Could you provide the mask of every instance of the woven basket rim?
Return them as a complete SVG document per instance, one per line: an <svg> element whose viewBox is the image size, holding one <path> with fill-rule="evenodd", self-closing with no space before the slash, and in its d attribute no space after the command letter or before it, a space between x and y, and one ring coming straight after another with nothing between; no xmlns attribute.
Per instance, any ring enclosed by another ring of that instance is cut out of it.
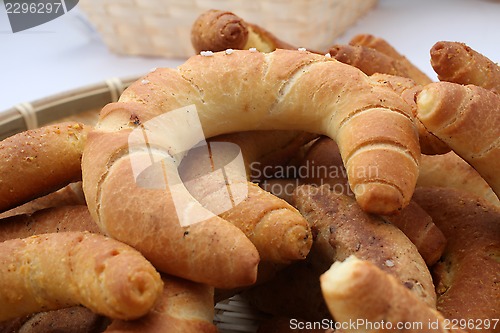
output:
<svg viewBox="0 0 500 333"><path fill-rule="evenodd" d="M52 123L64 118L79 114L88 111L101 109L106 104L117 101L120 95L129 85L138 80L140 76L132 76L134 77L116 78L111 78L102 82L86 86L63 92L29 102L20 103L6 110L0 111L0 141L17 133Z"/></svg>

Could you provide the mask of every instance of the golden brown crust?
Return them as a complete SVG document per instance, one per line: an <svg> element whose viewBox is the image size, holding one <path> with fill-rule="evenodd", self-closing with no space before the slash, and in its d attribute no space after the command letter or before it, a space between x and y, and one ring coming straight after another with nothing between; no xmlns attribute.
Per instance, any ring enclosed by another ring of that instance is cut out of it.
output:
<svg viewBox="0 0 500 333"><path fill-rule="evenodd" d="M472 85L465 86L458 84L446 82L439 82L425 86L417 98L417 107L418 117L427 129L446 143L460 156L475 168L478 172L488 183L496 194L500 196L500 178L498 174L500 167L500 119L498 115L500 103L500 96L486 89Z"/></svg>
<svg viewBox="0 0 500 333"><path fill-rule="evenodd" d="M50 193L61 188L70 183L81 180L81 157L87 134L88 128L79 123L69 122L44 127L20 133L10 137L0 142L0 201L0 213L36 198Z"/></svg>
<svg viewBox="0 0 500 333"><path fill-rule="evenodd" d="M409 238L416 247L424 260L429 267L438 261L444 251L446 244L446 239L441 231L433 222L432 218L416 203L412 200L408 206L403 209L400 213L389 216L384 216L383 218L389 221L403 231L405 235Z"/></svg>
<svg viewBox="0 0 500 333"><path fill-rule="evenodd" d="M95 132L89 133L89 143L86 147L85 153L88 157L92 167L84 170L84 176L87 182L83 185L90 211L103 232L136 248L162 272L222 288L233 288L254 283L256 278L259 256L255 247L239 229L216 215L199 223L183 227L178 219L171 192L165 182L161 163L154 164L145 178L153 182L152 186L138 184L134 176L128 150L128 130L116 133Z"/></svg>
<svg viewBox="0 0 500 333"><path fill-rule="evenodd" d="M223 51L227 49L238 49L242 50L251 48L255 48L259 51L264 52L270 52L276 49L297 49L297 48L281 40L273 34L262 27L248 22L231 12L211 9L201 14L195 21L191 30L191 42L196 53L203 51Z"/></svg>
<svg viewBox="0 0 500 333"><path fill-rule="evenodd" d="M101 119L88 139L82 162L86 199L92 215L101 229L109 235L137 248L161 271L221 288L230 288L255 283L258 258L256 249L240 230L217 216L184 228L179 223L170 186L165 185L163 167L176 172L175 160L171 158L170 152L176 142L186 143L185 132L167 131L172 141L161 142L164 131L152 130L151 124L181 107L195 107L205 137L209 138L220 134L247 130L290 129L329 134L337 139L343 155L353 190L362 206L366 211L389 213L401 208L409 202L416 182L420 152L417 133L413 126L412 115L405 102L394 92L373 82L359 70L326 57L300 51L278 50L269 54L236 50L231 53L221 52L208 56L194 56L177 69L158 69L130 86L120 97L120 102L108 105L101 113ZM138 186L131 163L150 164L152 155L157 162L140 175L146 186ZM147 133L148 145L137 142L129 149L129 135L134 127L143 139ZM366 117L373 122L369 131L355 130L353 124ZM370 167L378 169L375 175L360 175L357 170ZM146 188L149 180L152 184L152 188ZM364 196L365 187L368 195Z"/></svg>
<svg viewBox="0 0 500 333"><path fill-rule="evenodd" d="M454 329L450 325L440 313L420 300L394 277L381 269L370 261L362 260L352 256L342 262L337 262L326 272L321 277L321 287L327 304L334 318L339 322L345 324L345 332L358 332L362 331L379 332L396 331L396 327L402 323L410 324L403 329L397 329L406 332L418 333L425 332L439 333L466 332ZM357 322L354 328L348 323Z"/></svg>
<svg viewBox="0 0 500 333"><path fill-rule="evenodd" d="M376 73L380 73L405 77L410 77L406 70L397 60L374 49L359 45L350 45L338 44L331 47L328 52L331 56L339 61L350 65L356 67L361 70L367 75L371 75Z"/></svg>
<svg viewBox="0 0 500 333"><path fill-rule="evenodd" d="M228 201L230 198L228 194L232 194L233 205L220 213L219 216L241 229L256 247L262 260L284 263L288 263L293 260L304 259L309 251L312 241L309 225L296 209L284 201L265 191L255 184L247 181L248 177L242 165L234 167L230 164L240 152L244 158L248 169L253 169L254 164L260 165L259 157L269 160L273 152L279 150L281 142L302 141L288 139L291 133L280 131L281 133L254 131L237 134L231 134L217 137L209 141L208 146L202 146L191 150L183 160L179 168L181 178L193 197L206 207L212 207L216 208L224 205L224 200ZM224 170L225 176L232 180L229 188L220 178L219 170ZM274 158L274 162L284 159L286 153L278 153L282 157ZM244 192L244 197L239 198L237 192Z"/></svg>
<svg viewBox="0 0 500 333"><path fill-rule="evenodd" d="M235 49L243 49L248 40L248 26L241 18L230 12L217 10L208 10L200 15L193 24L191 32L191 42L196 53L203 51L222 51L230 48Z"/></svg>
<svg viewBox="0 0 500 333"><path fill-rule="evenodd" d="M432 81L429 77L407 59L406 57L401 54L391 45L385 40L381 38L368 34L361 34L352 38L349 44L352 45L356 45L368 47L376 50L398 61L408 74L407 78L410 78L420 85L425 85L431 83Z"/></svg>
<svg viewBox="0 0 500 333"><path fill-rule="evenodd" d="M81 304L95 312L112 318L131 319L138 318L150 310L161 293L163 285L159 275L154 268L140 253L128 246L115 240L99 235L81 232L45 234L22 239L8 240L0 244L0 289L4 291L0 295L0 320L5 320L36 312L62 308Z"/></svg>
<svg viewBox="0 0 500 333"><path fill-rule="evenodd" d="M126 333L124 332L149 333L217 333L218 331L215 325L213 324L214 312L213 288L185 280L169 276L163 276L164 287L163 293L154 308L146 315L136 320L131 321L115 320L106 328L105 333Z"/></svg>
<svg viewBox="0 0 500 333"><path fill-rule="evenodd" d="M254 47L258 50L271 52L277 49L282 49L295 50L298 48L280 39L275 35L264 28L258 25L251 23L247 23L249 27L249 43L244 47L247 49ZM311 52L317 53L319 52L312 51Z"/></svg>
<svg viewBox="0 0 500 333"><path fill-rule="evenodd" d="M441 81L446 81L466 85L471 84L479 86L492 91L496 93L500 93L500 68L496 63L463 43L444 41L435 43L430 52L431 58L431 64Z"/></svg>
<svg viewBox="0 0 500 333"><path fill-rule="evenodd" d="M333 191L346 195L352 196L347 178L337 146L333 140L324 137L315 141L306 154L301 166L306 168L307 172L302 173L306 175L300 179L301 183L319 185L328 184ZM437 261L442 253L446 241L440 230L432 223L432 219L412 200L409 205L396 214L389 216L383 216L383 218L396 225L416 246L426 263L429 265ZM295 181L295 187L299 183Z"/></svg>
<svg viewBox="0 0 500 333"><path fill-rule="evenodd" d="M433 268L433 273L435 280L438 297L437 307L446 318L462 320L484 320L500 317L500 288L498 284L498 273L500 269L500 210L475 195L460 190L445 188L418 188L415 193L414 199L430 214L436 224L442 231L448 240L443 258ZM469 332L498 332L498 327L473 326Z"/></svg>
<svg viewBox="0 0 500 333"><path fill-rule="evenodd" d="M417 113L417 106L415 100L418 93L422 90L422 86L416 84L413 80L403 77L378 73L371 75L371 78L382 84L386 85L402 96L412 110L415 117ZM449 146L427 130L418 118L416 118L415 122L419 135L419 141L422 153L430 155L440 154L444 154L452 150Z"/></svg>
<svg viewBox="0 0 500 333"><path fill-rule="evenodd" d="M478 172L454 152L450 152L442 155L422 155L419 176L417 182L417 187L441 187L458 189L472 193L488 201L495 206L500 207L500 202L498 198L486 181L480 176Z"/></svg>
<svg viewBox="0 0 500 333"><path fill-rule="evenodd" d="M18 238L25 238L41 234L74 231L87 231L93 233L101 233L98 227L91 217L89 212L87 206L79 205L81 206L64 206L40 210L30 215L17 215L0 220L0 242L11 239Z"/></svg>
<svg viewBox="0 0 500 333"><path fill-rule="evenodd" d="M305 185L297 188L294 194L295 205L309 222L315 236L312 251L321 251L322 257L330 256L331 260L330 265L337 260L341 261L354 254L360 258L371 261L383 270L395 276L426 304L433 307L436 301L433 283L428 269L414 244L395 226L381 219L363 212L353 199L344 195L333 192L327 185L319 187Z"/></svg>

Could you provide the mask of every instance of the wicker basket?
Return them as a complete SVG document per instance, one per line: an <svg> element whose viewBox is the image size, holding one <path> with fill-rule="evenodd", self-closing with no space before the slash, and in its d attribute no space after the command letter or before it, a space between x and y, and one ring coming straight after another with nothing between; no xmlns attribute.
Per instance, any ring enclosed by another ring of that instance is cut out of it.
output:
<svg viewBox="0 0 500 333"><path fill-rule="evenodd" d="M376 4L378 0L257 0L251 1L221 0L80 0L80 7L99 32L110 49L119 54L168 57L186 57L194 54L190 39L190 33L192 24L199 14L208 9L219 9L231 11L248 21L260 25L275 34L283 40L297 46L318 50L325 50L333 44L334 40Z"/></svg>

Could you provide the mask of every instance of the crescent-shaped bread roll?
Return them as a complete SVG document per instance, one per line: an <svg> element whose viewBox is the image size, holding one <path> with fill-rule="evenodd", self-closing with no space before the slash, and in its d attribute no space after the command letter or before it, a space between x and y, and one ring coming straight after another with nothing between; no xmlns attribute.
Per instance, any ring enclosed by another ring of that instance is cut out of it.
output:
<svg viewBox="0 0 500 333"><path fill-rule="evenodd" d="M475 195L460 190L447 188L418 188L415 193L414 199L432 216L433 220L443 232L448 240L443 257L432 269L437 291L437 309L442 312L444 316L450 319L480 322L500 317L500 287L498 281L500 270L500 208L493 206ZM499 327L479 325L470 328L470 332L498 332Z"/></svg>
<svg viewBox="0 0 500 333"><path fill-rule="evenodd" d="M334 192L326 185L319 187L304 185L297 188L294 194L294 204L309 222L315 236L311 253L318 252L322 255L316 258L330 265L336 261L341 261L352 255L371 262L386 272L394 276L420 299L431 307L435 307L436 297L430 272L414 244L396 226L377 217L363 212L354 200L347 196ZM331 258L329 263L324 258Z"/></svg>
<svg viewBox="0 0 500 333"><path fill-rule="evenodd" d="M445 41L441 41L434 44L430 51L431 59L431 65L441 81L446 81L466 85L470 84L479 86L492 91L496 93L500 93L500 66L485 56L463 43Z"/></svg>
<svg viewBox="0 0 500 333"><path fill-rule="evenodd" d="M93 218L107 234L139 249L158 269L167 273L222 288L231 288L255 282L258 253L241 231L216 216L194 220L193 215L175 205L172 200L188 200L190 208L204 212L200 204L185 192L179 180L177 165L183 153L203 139L226 133L260 129L267 130L288 129L328 134L337 140L356 199L364 210L375 213L391 213L407 205L412 195L418 174L419 144L411 113L407 105L395 92L372 81L359 70L326 57L300 51L278 50L272 53L237 51L216 53L211 56L194 56L177 69L158 69L130 86L121 96L119 102L107 105L101 112L99 123L89 135L82 162L85 196ZM181 226L179 217L190 219L189 226ZM358 172L370 169L374 173Z"/></svg>
<svg viewBox="0 0 500 333"><path fill-rule="evenodd" d="M116 319L134 319L144 315L152 308L160 295L163 285L160 276L152 265L136 250L115 240L100 235L82 232L44 234L22 239L14 239L0 243L0 316L0 320L6 320L32 313L78 305L82 305L97 313Z"/></svg>
<svg viewBox="0 0 500 333"><path fill-rule="evenodd" d="M173 277L163 275L162 279L164 283L164 288L159 300L151 311L147 314L139 319L130 321L119 320L115 320L106 328L105 333L215 333L219 332L213 322L214 316L214 291L212 287Z"/></svg>
<svg viewBox="0 0 500 333"><path fill-rule="evenodd" d="M79 123L68 122L26 131L12 136L0 142L0 212L13 208L39 197L50 193L63 187L72 182L81 180L81 157L89 128Z"/></svg>
<svg viewBox="0 0 500 333"><path fill-rule="evenodd" d="M91 215L105 234L128 244L137 249L161 272L224 289L229 289L249 285L256 281L259 256L255 247L238 228L214 214L203 215L200 222L183 226L180 222L170 186L164 172L165 168L161 162L152 164L136 179L134 172L132 159L149 162L151 155L145 150L129 154L129 145L128 138L131 130L115 132L96 131L89 133L89 140L84 153L84 163L88 163L86 168L82 164L84 175L84 190ZM178 210L180 214L185 214L189 217L197 217L196 212ZM179 197L183 198L184 193L179 193Z"/></svg>
<svg viewBox="0 0 500 333"><path fill-rule="evenodd" d="M444 82L438 82L426 85L417 97L417 116L428 130L450 146L455 152L476 169L481 176L486 180L496 194L500 196L500 177L498 171L500 167L500 96L493 92L477 86L471 85L464 86L459 84Z"/></svg>
<svg viewBox="0 0 500 333"><path fill-rule="evenodd" d="M374 333L379 332L402 331L412 333L428 332L433 333L466 333L462 330L456 329L437 311L420 300L393 276L385 272L371 262L351 256L342 262L336 262L320 278L322 291L326 302L335 320L348 332L365 332ZM403 329L397 325L405 325ZM349 323L355 323L354 327Z"/></svg>

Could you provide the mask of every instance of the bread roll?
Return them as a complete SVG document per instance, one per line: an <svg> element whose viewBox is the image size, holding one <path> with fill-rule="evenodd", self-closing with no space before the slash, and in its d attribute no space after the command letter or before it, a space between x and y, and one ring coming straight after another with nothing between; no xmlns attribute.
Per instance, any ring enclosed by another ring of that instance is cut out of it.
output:
<svg viewBox="0 0 500 333"><path fill-rule="evenodd" d="M0 321L11 319L36 312L58 309L78 305L82 305L101 315L117 319L134 319L144 315L151 309L160 295L163 285L159 275L154 268L140 253L128 246L115 240L99 235L82 232L44 234L22 239L14 239L0 243L0 317Z"/></svg>
<svg viewBox="0 0 500 333"><path fill-rule="evenodd" d="M14 319L15 320L5 321L0 323L0 332L5 333L93 333L102 333L108 324L109 326L109 320L105 317L97 314L82 306L72 307L38 313Z"/></svg>
<svg viewBox="0 0 500 333"><path fill-rule="evenodd" d="M367 34L359 34L352 38L349 43L351 45L356 45L368 47L376 50L386 55L395 59L405 68L409 78L410 78L420 85L425 85L431 83L432 81L429 77L413 64L404 56L397 51L389 42L379 37L373 35Z"/></svg>
<svg viewBox="0 0 500 333"><path fill-rule="evenodd" d="M352 256L341 262L337 262L326 272L321 277L321 287L327 304L333 316L346 332L382 332L399 331L419 333L423 332L436 333L466 333L462 330L456 329L437 311L420 300L393 276L388 274L372 263ZM349 323L355 323L354 327ZM403 328L397 326L403 324Z"/></svg>
<svg viewBox="0 0 500 333"><path fill-rule="evenodd" d="M444 249L446 241L445 237L432 221L431 217L412 200L409 205L396 214L381 216L386 220L397 226L415 245L427 265L431 265L439 259ZM319 185L328 184L332 191L345 195L352 196L344 167L337 146L333 140L324 137L315 141L306 154L301 166L306 168L309 172L302 172L306 175L301 179L302 183Z"/></svg>
<svg viewBox="0 0 500 333"><path fill-rule="evenodd" d="M90 167L83 171L87 181L83 186L90 212L99 227L104 233L130 245L138 250L161 272L217 287L228 289L249 285L255 282L257 275L257 266L260 260L256 248L239 229L216 215L210 215L209 219L195 224L183 226L180 223L170 188L165 181L162 163L155 164L142 173L140 180L136 183L131 158L150 160L147 151L128 155L128 136L131 131L122 131L117 133L101 132L91 132L84 156ZM197 217L196 212L190 212L188 217Z"/></svg>
<svg viewBox="0 0 500 333"><path fill-rule="evenodd" d="M468 332L498 332L499 327L492 324L487 326L485 321L500 317L500 288L498 282L500 267L499 255L500 251L500 209L490 204L477 196L460 190L447 188L417 188L414 198L418 204L432 216L433 220L446 236L448 241L442 258L432 269L437 291L437 308L446 318L467 322L482 323L468 328Z"/></svg>
<svg viewBox="0 0 500 333"><path fill-rule="evenodd" d="M249 181L245 169L241 166L233 167L230 163L240 151L247 165L252 165L259 158L254 155L261 155L279 142L274 132L261 133L255 132L247 132L232 139L233 135L227 135L223 138L216 138L208 143L208 147L204 146L191 150L183 160L179 170L181 178L192 195L204 206L215 211L223 205L228 193L233 194L233 200L238 200L233 206L218 215L233 224L243 231L256 247L262 260L280 263L289 263L293 260L304 259L309 251L312 243L312 237L308 223L295 208ZM233 190L239 186L246 192L244 197L239 200ZM221 178L217 171L223 171L231 180L230 188ZM262 138L275 140L265 145L258 145ZM262 153L258 154L258 146L262 146ZM253 140L257 135L261 138Z"/></svg>
<svg viewBox="0 0 500 333"><path fill-rule="evenodd" d="M205 51L223 51L227 49L246 49L255 48L259 51L266 52L271 52L278 48L283 49L295 49L297 48L281 40L271 33L259 26L245 21L240 17L231 12L212 9L204 12L197 18L193 24L191 31L191 41L196 54Z"/></svg>
<svg viewBox="0 0 500 333"><path fill-rule="evenodd" d="M309 222L315 236L311 252L311 256L318 252L316 257L310 257L323 262L326 270L334 261L342 261L351 255L355 255L374 264L386 272L393 275L419 298L430 307L435 307L436 297L431 276L426 264L417 250L416 246L395 226L375 216L363 212L354 200L347 196L334 192L326 185L319 187L305 185L297 188L294 194L294 204Z"/></svg>
<svg viewBox="0 0 500 333"><path fill-rule="evenodd" d="M412 110L415 117L417 113L417 106L415 101L417 94L421 91L422 86L418 85L412 80L404 77L384 74L380 73L372 74L371 78L382 84L386 85L402 96L404 100L408 103ZM447 144L431 133L427 130L420 120L416 117L415 121L419 136L419 140L422 154L435 155L445 154L451 150Z"/></svg>
<svg viewBox="0 0 500 333"><path fill-rule="evenodd" d="M500 118L499 114L500 102L500 96L486 89L472 85L465 86L458 84L446 82L438 82L426 86L419 94L417 98L417 116L427 129L446 143L460 156L475 168L491 187L498 197L500 193L500 178L498 174L500 167Z"/></svg>
<svg viewBox="0 0 500 333"><path fill-rule="evenodd" d="M446 81L466 85L470 84L479 86L492 91L496 93L500 93L500 69L498 64L463 43L445 41L441 41L434 44L430 51L431 59L431 65L441 81Z"/></svg>
<svg viewBox="0 0 500 333"><path fill-rule="evenodd" d="M50 193L61 188L70 183L81 180L81 157L89 129L80 123L68 122L26 131L12 136L0 142L0 212L16 207L33 199Z"/></svg>

